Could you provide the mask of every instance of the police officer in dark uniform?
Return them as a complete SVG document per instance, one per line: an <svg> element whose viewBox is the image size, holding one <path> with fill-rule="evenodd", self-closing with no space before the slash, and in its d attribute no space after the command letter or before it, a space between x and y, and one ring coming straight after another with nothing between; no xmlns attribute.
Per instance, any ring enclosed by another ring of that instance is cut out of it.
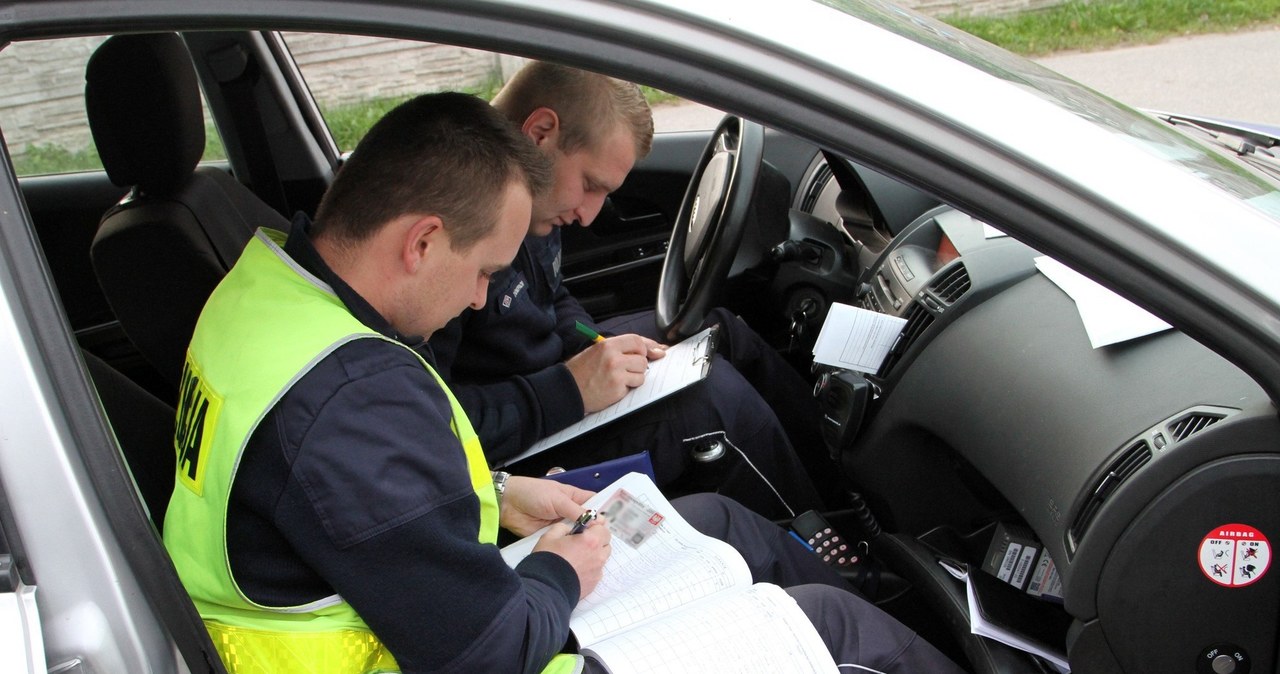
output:
<svg viewBox="0 0 1280 674"><path fill-rule="evenodd" d="M511 268L494 276L485 308L466 312L430 339L434 359L476 426L491 461L500 465L539 440L612 403L643 380L647 360L662 357L664 346L653 338L633 333L617 334L597 344L574 327L580 322L608 335L620 330L597 324L561 283L559 226L591 224L609 192L618 188L637 160L647 154L652 140L652 115L638 88L631 83L536 61L519 71L492 102L554 162L553 189L536 201L528 235ZM769 517L787 517L824 504L776 413L731 361L717 354L704 381L513 466L512 471L537 475L554 466L576 467L644 450L650 451L658 484L671 494L714 489ZM740 320L731 317L720 327L735 359L790 400L809 397L800 377ZM786 406L797 436L807 436L805 451L816 452L816 413L802 405ZM702 464L694 456L716 460Z"/></svg>

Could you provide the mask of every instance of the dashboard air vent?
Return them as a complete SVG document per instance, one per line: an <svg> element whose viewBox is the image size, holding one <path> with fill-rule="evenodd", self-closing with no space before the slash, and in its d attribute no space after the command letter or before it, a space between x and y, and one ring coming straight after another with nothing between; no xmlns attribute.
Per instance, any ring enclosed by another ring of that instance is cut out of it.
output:
<svg viewBox="0 0 1280 674"><path fill-rule="evenodd" d="M929 288L937 297L949 305L961 298L971 287L970 277L963 263L958 263L933 280Z"/></svg>
<svg viewBox="0 0 1280 674"><path fill-rule="evenodd" d="M1141 440L1123 451L1108 467L1096 483L1092 492L1081 507L1069 531L1073 543L1078 546L1095 516L1107 499L1125 481L1144 465L1151 460L1152 453L1147 440Z"/></svg>
<svg viewBox="0 0 1280 674"><path fill-rule="evenodd" d="M895 346L886 358L878 373L878 377L885 378L900 358L920 336L924 333L934 320L934 315L918 303L912 302L903 316L907 321Z"/></svg>
<svg viewBox="0 0 1280 674"><path fill-rule="evenodd" d="M1179 442L1223 419L1223 415L1198 412L1192 412L1170 423L1168 428L1175 441Z"/></svg>
<svg viewBox="0 0 1280 674"><path fill-rule="evenodd" d="M812 213L819 197L833 175L833 171L828 164L824 163L815 172L804 194L800 210L806 213Z"/></svg>

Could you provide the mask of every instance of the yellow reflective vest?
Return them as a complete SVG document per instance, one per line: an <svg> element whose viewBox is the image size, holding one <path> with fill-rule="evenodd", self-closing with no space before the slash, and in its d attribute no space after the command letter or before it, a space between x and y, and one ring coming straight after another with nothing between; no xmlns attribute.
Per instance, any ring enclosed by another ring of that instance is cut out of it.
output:
<svg viewBox="0 0 1280 674"><path fill-rule="evenodd" d="M336 595L300 606L265 606L251 601L236 585L226 553L226 515L231 488L242 451L259 422L296 381L335 349L355 339L381 339L417 352L368 328L353 317L331 289L297 266L282 250L283 233L262 229L250 241L236 265L214 291L200 316L185 362L179 395L175 441L178 479L165 518L164 541L182 582L190 594L226 667L234 674L282 673L353 674L399 671L393 657L349 604ZM461 442L480 509L479 542L496 543L499 507L479 441L460 405L433 369L422 361L447 394L452 410L452 430ZM562 674L581 671L579 657L560 654L543 671Z"/></svg>

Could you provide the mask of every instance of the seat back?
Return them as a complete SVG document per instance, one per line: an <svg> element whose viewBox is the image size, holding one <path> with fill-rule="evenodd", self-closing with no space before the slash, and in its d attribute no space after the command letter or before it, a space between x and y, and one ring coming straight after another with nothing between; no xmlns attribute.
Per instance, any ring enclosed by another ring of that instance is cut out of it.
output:
<svg viewBox="0 0 1280 674"><path fill-rule="evenodd" d="M174 486L176 470L176 454L174 446L175 410L148 392L90 352L82 351L84 360L139 492L157 529L162 530L163 521Z"/></svg>
<svg viewBox="0 0 1280 674"><path fill-rule="evenodd" d="M177 34L142 34L111 37L97 49L86 67L86 109L94 141L109 179L130 192L103 216L90 252L97 279L125 334L176 391L187 347L203 304L259 226L287 230L289 222L226 172L213 167L197 167L205 146L205 129L201 111L199 86L188 52Z"/></svg>

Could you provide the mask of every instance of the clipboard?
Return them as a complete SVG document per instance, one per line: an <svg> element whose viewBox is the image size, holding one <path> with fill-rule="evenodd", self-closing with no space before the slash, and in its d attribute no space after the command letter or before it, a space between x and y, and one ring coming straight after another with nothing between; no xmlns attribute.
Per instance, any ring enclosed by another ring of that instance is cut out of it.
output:
<svg viewBox="0 0 1280 674"><path fill-rule="evenodd" d="M716 349L719 325L714 325L668 348L665 357L650 362L643 384L631 390L617 402L607 408L588 414L580 421L535 443L517 455L505 461L503 465L509 465L535 455L664 398L704 379L708 374Z"/></svg>
<svg viewBox="0 0 1280 674"><path fill-rule="evenodd" d="M594 464L557 473L548 473L543 478L575 486L590 491L597 492L601 491L625 475L632 472L644 474L652 481L656 480L648 450L624 456Z"/></svg>

